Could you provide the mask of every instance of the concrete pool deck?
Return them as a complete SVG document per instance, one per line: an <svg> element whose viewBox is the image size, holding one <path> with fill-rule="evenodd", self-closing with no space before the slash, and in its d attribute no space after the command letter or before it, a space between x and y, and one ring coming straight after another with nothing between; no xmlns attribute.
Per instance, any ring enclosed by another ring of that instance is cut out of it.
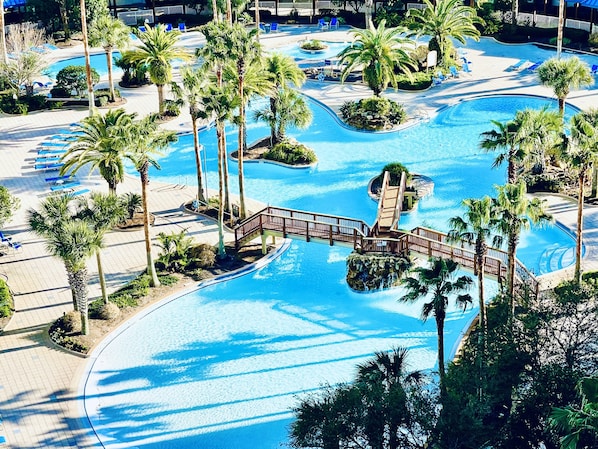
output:
<svg viewBox="0 0 598 449"><path fill-rule="evenodd" d="M21 199L21 209L3 230L24 245L21 251L0 257L0 276L6 277L15 295L16 313L0 338L0 419L0 447L23 448L76 448L97 447L97 443L88 437L88 430L80 427L77 390L85 360L57 349L50 344L46 336L47 326L61 314L71 309L70 292L62 263L48 255L41 239L26 230L26 210L35 207L49 191L44 174L33 170L36 147L43 139L87 116L87 109L78 109L40 112L25 116L0 116L0 183ZM525 72L506 72L506 68L533 50L529 45L503 45L484 38L482 43L468 43L467 56L473 72L421 93L388 92L388 96L405 104L411 114L424 119L433 116L439 109L464 98L487 94L516 93L552 97L551 89L539 86L534 74ZM177 184L150 183L150 208L157 217L154 233L185 229L198 241L215 243L217 239L216 225L212 221L182 213L179 206L194 196L194 189L182 178ZM138 274L145 266L142 231L109 233L103 258L110 291L114 290ZM309 81L302 90L335 110L347 99L370 96L370 91L365 86ZM584 270L598 270L598 208L586 207ZM138 89L122 89L127 111L143 115L157 109L156 89L153 85ZM558 221L571 230L575 230L576 204L568 198L546 195L550 210ZM567 102L583 109L598 104L598 88L571 92ZM271 48L299 40L301 36L282 33L264 35L263 46ZM97 176L78 176L84 188L106 191L105 182ZM186 110L181 116L162 126L181 132L191 130ZM325 40L351 41L345 30L313 34ZM59 59L81 55L81 46L50 53L52 58ZM139 191L139 180L128 176L118 192ZM92 278L90 297L98 296L99 292L94 262L89 262ZM191 46L199 45L201 38L188 32L184 41ZM568 276L567 271L555 277Z"/></svg>

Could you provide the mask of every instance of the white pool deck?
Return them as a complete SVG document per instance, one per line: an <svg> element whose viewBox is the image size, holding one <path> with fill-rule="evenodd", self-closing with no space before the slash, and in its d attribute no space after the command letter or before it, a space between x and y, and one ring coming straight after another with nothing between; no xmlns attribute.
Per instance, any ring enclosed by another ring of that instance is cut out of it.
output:
<svg viewBox="0 0 598 449"><path fill-rule="evenodd" d="M27 230L25 210L35 207L49 191L44 174L33 170L36 147L41 141L87 116L87 110L79 109L39 112L24 116L0 115L0 183L21 199L21 209L3 230L24 245L20 251L0 258L0 276L7 278L15 295L16 313L0 338L0 447L23 448L85 448L98 446L80 425L76 391L85 359L56 349L47 341L47 327L57 316L71 309L70 292L62 263L46 253L43 241ZM428 117L441 108L463 98L489 94L513 93L552 96L551 90L539 85L533 73L504 71L507 67L526 57L533 50L530 45L503 45L487 39L466 49L473 72L424 92L410 93L389 91L387 95L404 103L413 116ZM211 221L182 213L180 205L194 196L194 189L181 184L167 185L151 182L150 187L150 208L157 218L153 233L186 229L197 241L213 243L217 241L216 225ZM143 270L145 262L142 231L109 233L103 259L109 287L112 292ZM309 81L302 90L336 110L346 99L370 96L370 91L363 86ZM584 260L584 270L598 270L598 208L587 207L585 213L585 244L588 250ZM157 109L156 90L153 85L138 89L122 89L128 111L143 115ZM546 195L550 210L560 223L574 231L576 220L576 204L568 198ZM583 109L598 105L598 88L571 92L567 102ZM262 41L267 49L301 39L301 36L284 33L284 26L281 33L264 35ZM106 183L96 175L88 178L79 176L83 188L105 191ZM165 124L165 128L183 131L191 130L188 114L184 113L179 118ZM50 58L61 59L82 54L81 46L52 52ZM320 33L323 40L351 41L345 30ZM139 191L138 180L129 176L118 192ZM95 262L88 265L92 276L91 297L99 296ZM193 47L202 43L198 33L188 33L182 36L186 46Z"/></svg>

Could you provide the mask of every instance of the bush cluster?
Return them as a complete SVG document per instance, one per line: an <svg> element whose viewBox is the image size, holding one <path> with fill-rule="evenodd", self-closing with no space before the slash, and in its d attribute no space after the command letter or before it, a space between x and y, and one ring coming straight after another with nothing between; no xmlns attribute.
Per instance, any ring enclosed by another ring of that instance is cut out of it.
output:
<svg viewBox="0 0 598 449"><path fill-rule="evenodd" d="M291 140L286 140L279 143L265 153L263 157L266 159L291 165L306 165L314 163L318 160L313 150L302 144Z"/></svg>
<svg viewBox="0 0 598 449"><path fill-rule="evenodd" d="M49 335L53 342L54 342L60 346L75 352L84 353L88 352L89 348L88 346L79 342L69 335L81 331L81 323L80 314L74 311L70 311L58 319L52 324L49 330Z"/></svg>
<svg viewBox="0 0 598 449"><path fill-rule="evenodd" d="M304 50L323 50L328 47L321 41L316 39L311 39L313 40L308 40L300 44L300 48Z"/></svg>
<svg viewBox="0 0 598 449"><path fill-rule="evenodd" d="M419 72L412 73L410 78L406 75L401 75L397 77L398 88L402 90L414 91L418 90L422 90L426 89L431 86L432 82L432 78L433 72L428 72L423 71Z"/></svg>
<svg viewBox="0 0 598 449"><path fill-rule="evenodd" d="M407 183L411 183L412 177L408 169L402 164L398 162L393 162L386 164L382 170L381 175L383 176L384 172L388 171L390 179L389 182L391 186L397 186L399 185L402 173L405 172L406 178Z"/></svg>
<svg viewBox="0 0 598 449"><path fill-rule="evenodd" d="M43 95L21 96L16 99L14 99L12 93L0 93L0 110L9 114L13 114L26 115L28 112L38 110L44 109L48 106L46 97Z"/></svg>
<svg viewBox="0 0 598 449"><path fill-rule="evenodd" d="M407 117L407 113L402 105L389 99L382 97L372 97L355 101L348 101L343 104L340 109L341 116L346 123L358 129L371 130L379 130L390 129L404 122Z"/></svg>
<svg viewBox="0 0 598 449"><path fill-rule="evenodd" d="M8 287L8 286L4 280L0 279L0 317L9 317L12 313L12 309L13 303L12 296Z"/></svg>
<svg viewBox="0 0 598 449"><path fill-rule="evenodd" d="M94 92L94 97L95 105L99 107L106 106L110 100L110 89L99 89ZM119 89L115 89L115 99L121 98L121 94Z"/></svg>

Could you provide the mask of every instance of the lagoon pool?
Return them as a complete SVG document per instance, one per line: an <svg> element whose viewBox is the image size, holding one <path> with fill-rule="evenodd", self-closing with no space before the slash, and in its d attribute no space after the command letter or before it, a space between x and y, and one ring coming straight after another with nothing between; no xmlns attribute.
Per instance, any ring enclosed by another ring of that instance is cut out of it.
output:
<svg viewBox="0 0 598 449"><path fill-rule="evenodd" d="M93 352L81 385L82 406L95 435L105 448L140 448L278 449L288 444L288 427L299 399L325 385L348 381L355 375L355 367L376 352L396 346L408 347L411 369L436 369L436 333L434 320L420 321L422 303L400 304L401 288L365 293L352 292L345 283L345 261L350 249L292 240L274 260L244 275L205 284L178 297L169 298L120 327ZM367 197L367 183L389 161L401 161L414 171L431 177L435 183L433 195L422 200L415 211L402 217L402 226L408 228L421 224L446 230L448 218L460 213L460 199L492 193L493 185L505 182L504 170L491 170L492 155L481 153L477 147L479 133L489 128L489 119L506 120L523 107L555 106L554 102L538 97L507 96L466 100L446 109L430 121L399 132L381 134L361 133L343 128L326 108L310 100L316 118L308 130L291 134L315 149L320 162L314 169L296 170L260 163L246 164L247 195L271 204L359 218L372 223L377 205ZM556 226L523 235L519 257L529 266L551 268L550 254L574 246L572 238ZM163 171L152 171L151 178L174 183L194 180L192 136L183 136L160 161ZM452 307L447 316L445 334L447 356L452 357L463 333L478 313L475 305L464 313ZM214 129L200 134L206 149L209 187L216 188L216 153ZM268 130L257 123L248 127L249 140L263 137ZM498 290L495 282L487 281L488 298ZM230 152L234 149L235 134L231 129L228 138ZM231 181L235 180L235 165L231 163Z"/></svg>
<svg viewBox="0 0 598 449"><path fill-rule="evenodd" d="M71 65L80 66L85 66L85 59L84 55L79 57L71 58L58 61L50 65L46 73L51 79L55 79L59 71L64 68ZM95 69L101 77L108 77L108 72L107 59L105 53L90 54L90 66ZM113 75L118 76L122 75L122 70L113 64ZM120 53L116 50L113 54L113 62L116 57L120 57Z"/></svg>
<svg viewBox="0 0 598 449"><path fill-rule="evenodd" d="M333 59L337 57L340 52L351 44L348 42L330 42L322 41L328 47L322 51L312 52L303 50L299 47L299 43L295 43L281 47L276 48L274 51L283 53L297 60L316 60Z"/></svg>

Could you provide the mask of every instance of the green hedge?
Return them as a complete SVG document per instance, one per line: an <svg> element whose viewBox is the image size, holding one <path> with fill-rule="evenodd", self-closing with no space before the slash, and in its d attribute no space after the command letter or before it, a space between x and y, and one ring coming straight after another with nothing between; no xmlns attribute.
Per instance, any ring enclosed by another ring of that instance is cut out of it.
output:
<svg viewBox="0 0 598 449"><path fill-rule="evenodd" d="M4 280L0 279L0 317L9 317L12 313L12 308L13 302L11 293L8 286Z"/></svg>
<svg viewBox="0 0 598 449"><path fill-rule="evenodd" d="M264 158L270 160L280 162L291 165L305 165L315 163L317 160L316 154L309 148L302 144L286 140L277 144L271 149L264 154Z"/></svg>

